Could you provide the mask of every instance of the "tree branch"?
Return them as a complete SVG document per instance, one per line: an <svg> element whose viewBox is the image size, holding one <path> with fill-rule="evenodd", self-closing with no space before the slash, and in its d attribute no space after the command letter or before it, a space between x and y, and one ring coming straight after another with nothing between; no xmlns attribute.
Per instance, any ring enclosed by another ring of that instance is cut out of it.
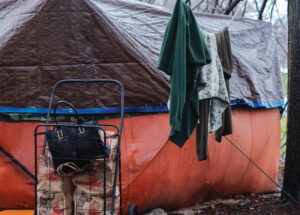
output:
<svg viewBox="0 0 300 215"><path fill-rule="evenodd" d="M247 4L249 2L246 2L244 6L244 10L243 11L242 16L243 18L246 12Z"/></svg>
<svg viewBox="0 0 300 215"><path fill-rule="evenodd" d="M262 20L263 13L264 11L268 0L264 0L260 9L258 19L261 20Z"/></svg>
<svg viewBox="0 0 300 215"><path fill-rule="evenodd" d="M255 0L255 4L257 12L259 12L259 10L257 0Z"/></svg>
<svg viewBox="0 0 300 215"><path fill-rule="evenodd" d="M231 11L235 8L240 1L243 1L241 0L235 0L226 10L224 14L227 15L229 15Z"/></svg>
<svg viewBox="0 0 300 215"><path fill-rule="evenodd" d="M224 13L226 9L224 5L225 0L222 0L222 2L219 7L220 7L220 9L219 13ZM228 3L227 6L228 8Z"/></svg>
<svg viewBox="0 0 300 215"><path fill-rule="evenodd" d="M270 21L272 21L274 8L276 3L276 0L274 0L273 3L272 8L270 14Z"/></svg>
<svg viewBox="0 0 300 215"><path fill-rule="evenodd" d="M201 5L204 1L205 0L203 0L197 4L194 8L191 9L194 10Z"/></svg>
<svg viewBox="0 0 300 215"><path fill-rule="evenodd" d="M282 27L287 28L286 26L288 26L284 24L281 18L278 8L277 3L276 4L276 9L278 17L279 20L282 26Z"/></svg>
<svg viewBox="0 0 300 215"><path fill-rule="evenodd" d="M268 14L271 8L272 4L272 2L268 5L270 6L268 7L266 11L265 9L266 14ZM272 1L272 0L271 0L271 1Z"/></svg>
<svg viewBox="0 0 300 215"><path fill-rule="evenodd" d="M225 0L222 0L221 4L221 8L223 5Z"/></svg>
<svg viewBox="0 0 300 215"><path fill-rule="evenodd" d="M206 0L206 8L202 11L204 12L208 12L209 14L209 2L208 1L210 0Z"/></svg>
<svg viewBox="0 0 300 215"><path fill-rule="evenodd" d="M213 8L211 13L215 13L216 8L217 8L219 1L220 0L215 0L215 3L214 8Z"/></svg>

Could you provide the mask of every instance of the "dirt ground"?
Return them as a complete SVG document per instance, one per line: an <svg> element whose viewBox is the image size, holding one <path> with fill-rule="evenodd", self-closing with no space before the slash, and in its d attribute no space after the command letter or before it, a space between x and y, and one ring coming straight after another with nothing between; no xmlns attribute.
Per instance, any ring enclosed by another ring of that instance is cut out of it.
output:
<svg viewBox="0 0 300 215"><path fill-rule="evenodd" d="M227 196L226 198L213 200L209 201L203 202L192 207L187 208L183 208L179 210L175 211L170 211L166 212L161 209L156 209L150 212L142 215L249 215L247 214L254 215L300 215L300 207L297 207L295 203L291 203L290 201L282 200L281 198L280 187L275 192L271 193L259 194L250 194ZM284 169L284 158L281 157L279 167L278 183L281 188L283 183ZM298 204L300 205L300 200Z"/></svg>
<svg viewBox="0 0 300 215"><path fill-rule="evenodd" d="M229 196L223 199L219 199L201 203L193 207L180 209L181 210L167 212L168 215L196 215L200 214L229 215L235 215L258 214L271 215L292 214L290 215L298 214L300 215L300 207L297 207L296 204L280 199L280 193L279 188L275 193L261 194L255 194L239 195ZM281 158L280 160L278 180L279 185L282 187L283 182L284 166L284 158Z"/></svg>
<svg viewBox="0 0 300 215"><path fill-rule="evenodd" d="M237 195L229 197L225 199L219 199L203 203L189 208L185 208L177 211L167 212L170 215L191 215L204 214L227 215L235 215L258 214L272 215L283 214L300 214L300 207L297 208L296 205L286 201L280 199L280 192L279 191L272 193L255 195L257 194L243 195Z"/></svg>

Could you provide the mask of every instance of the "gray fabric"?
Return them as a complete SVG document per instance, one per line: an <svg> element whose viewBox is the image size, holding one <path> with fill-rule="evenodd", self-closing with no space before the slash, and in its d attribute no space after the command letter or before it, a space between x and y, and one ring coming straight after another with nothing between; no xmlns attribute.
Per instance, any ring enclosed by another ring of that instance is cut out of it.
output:
<svg viewBox="0 0 300 215"><path fill-rule="evenodd" d="M230 82L231 100L238 100L245 99L250 102L262 102L266 104L272 104L284 100L279 64L273 32L271 23L262 21L243 18L236 18L230 23L229 30L233 59L233 70ZM94 0L104 10L106 10L107 15L119 25L123 31L134 39L139 47L143 49L150 59L157 62L165 28L171 14L171 10L156 6L152 6L144 3L140 3L133 6L131 1L123 1L116 3L120 1L98 0ZM209 14L195 13L197 19L201 28L210 32L215 33L223 29L229 23L231 16Z"/></svg>
<svg viewBox="0 0 300 215"><path fill-rule="evenodd" d="M140 106L157 106L166 105L169 95L169 80L167 76L156 68L161 45L165 29L172 11L136 1L124 0L39 0L17 0L13 1L5 0L0 2L0 107L30 107L43 108L47 107L52 86L58 80L69 78L112 78L121 81L125 86L125 101L127 107ZM252 102L261 102L265 104L272 104L283 100L283 92L278 61L272 27L270 23L255 20L236 18L229 27L233 57L233 70L230 82L231 100L245 100ZM116 89L106 85L102 91L95 87L80 87L84 93L77 96L66 94L66 90L69 86L56 93L58 100L64 99L68 96L72 96L73 102L78 108L92 108L102 106L118 106L119 97ZM229 16L206 14L195 14L201 28L214 33L224 28L230 20ZM73 86L70 91L76 92L79 86ZM83 96L87 98L86 102L82 100Z"/></svg>

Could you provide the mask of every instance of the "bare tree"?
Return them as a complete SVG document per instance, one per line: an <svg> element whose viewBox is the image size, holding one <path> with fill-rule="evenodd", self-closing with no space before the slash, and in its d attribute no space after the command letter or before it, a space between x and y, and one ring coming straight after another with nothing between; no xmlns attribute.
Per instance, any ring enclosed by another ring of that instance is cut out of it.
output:
<svg viewBox="0 0 300 215"><path fill-rule="evenodd" d="M287 131L287 142L286 161L285 166L284 185L284 189L291 194L293 198L297 199L299 202L300 196L300 167L299 169L300 160L300 98L299 94L300 90L300 30L300 0L288 0L288 21L289 25L288 36L288 59L289 77L288 84L289 88L288 92L289 96L288 122ZM285 194L282 194L282 197L286 198Z"/></svg>
<svg viewBox="0 0 300 215"><path fill-rule="evenodd" d="M191 9L193 10L197 9L204 1L205 0L201 0L194 8Z"/></svg>
<svg viewBox="0 0 300 215"><path fill-rule="evenodd" d="M268 0L264 0L260 9L258 19L261 20L262 20L263 14L264 11Z"/></svg>
<svg viewBox="0 0 300 215"><path fill-rule="evenodd" d="M217 7L219 3L219 0L215 0L215 3L213 8L211 12L211 13L215 13Z"/></svg>
<svg viewBox="0 0 300 215"><path fill-rule="evenodd" d="M272 21L273 16L273 12L276 4L276 0L273 0L272 6L270 14L270 21Z"/></svg>
<svg viewBox="0 0 300 215"><path fill-rule="evenodd" d="M243 1L241 0L235 0L232 4L231 2L231 6L230 4L229 6L226 10L224 14L227 15L229 15L238 4L240 1Z"/></svg>

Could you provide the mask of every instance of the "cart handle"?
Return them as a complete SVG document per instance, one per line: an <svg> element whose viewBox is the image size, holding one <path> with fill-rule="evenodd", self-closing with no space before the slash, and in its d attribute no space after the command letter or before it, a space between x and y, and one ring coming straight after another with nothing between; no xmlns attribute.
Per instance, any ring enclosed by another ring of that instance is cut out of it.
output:
<svg viewBox="0 0 300 215"><path fill-rule="evenodd" d="M46 124L48 124L50 119L50 115L53 102L56 90L60 85L67 83L112 83L117 85L120 87L121 95L121 117L119 129L119 138L121 138L122 129L123 125L124 113L124 88L122 83L116 80L112 79L64 79L66 80L61 80L59 81L53 86L50 98L50 100L47 115ZM45 144L44 142L43 153L45 153ZM48 129L48 127L46 127L46 132Z"/></svg>

